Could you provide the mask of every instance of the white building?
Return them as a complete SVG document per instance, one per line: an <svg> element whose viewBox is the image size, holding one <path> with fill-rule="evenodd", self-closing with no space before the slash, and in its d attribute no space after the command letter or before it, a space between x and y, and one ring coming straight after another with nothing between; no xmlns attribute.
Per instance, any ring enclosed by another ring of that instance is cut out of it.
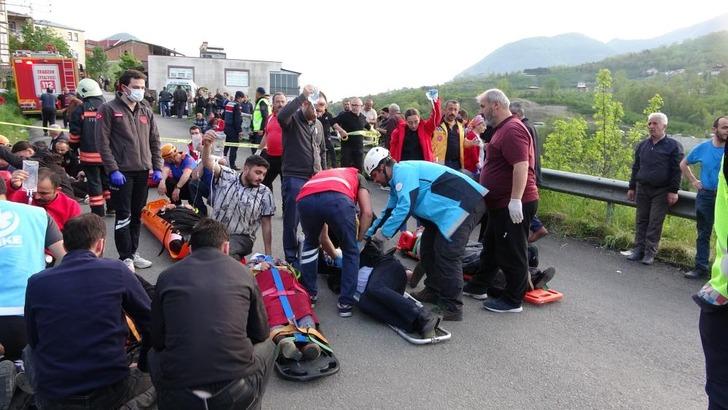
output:
<svg viewBox="0 0 728 410"><path fill-rule="evenodd" d="M207 58L148 55L149 88L159 91L171 80L189 80L194 82L197 87L205 87L212 92L218 91L226 91L232 94L236 91L242 91L247 95L253 96L257 87L264 87L269 94L280 91L289 96L297 96L299 92L298 77L300 73L282 69L281 62L271 61Z"/></svg>
<svg viewBox="0 0 728 410"><path fill-rule="evenodd" d="M38 27L47 27L65 40L69 47L74 58L76 58L78 64L85 69L85 34L84 30L74 28L46 20L36 20L32 23Z"/></svg>

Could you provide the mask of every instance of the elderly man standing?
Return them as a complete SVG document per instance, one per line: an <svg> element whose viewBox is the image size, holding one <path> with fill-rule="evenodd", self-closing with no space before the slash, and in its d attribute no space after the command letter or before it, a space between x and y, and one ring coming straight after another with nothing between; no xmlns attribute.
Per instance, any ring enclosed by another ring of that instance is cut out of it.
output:
<svg viewBox="0 0 728 410"><path fill-rule="evenodd" d="M630 201L636 201L637 208L634 247L626 258L632 261L640 261L646 265L651 265L654 261L662 230L663 223L669 207L677 202L682 172L679 165L684 155L683 146L677 141L666 134L668 119L665 114L659 112L648 115L648 122L649 137L637 144L627 196Z"/></svg>
<svg viewBox="0 0 728 410"><path fill-rule="evenodd" d="M332 125L340 135L342 140L341 149L341 167L355 167L361 172L363 168L364 151L363 150L363 137L359 132L365 130L370 130L371 126L367 121L366 116L361 112L362 108L362 100L359 98L353 98L350 103L351 110L342 112L332 121Z"/></svg>
<svg viewBox="0 0 728 410"><path fill-rule="evenodd" d="M516 115L511 114L509 107L510 101L500 89L490 89L478 96L482 114L489 126L495 127L495 132L487 147L486 160L479 182L490 190L485 199L488 212L487 225L483 239L480 270L463 289L463 294L479 299L485 299L484 308L494 312L522 312L521 303L527 289L528 275L527 240L530 223L537 210L539 196L536 184L534 145L529 132ZM507 286L502 290L492 287L499 268L504 271Z"/></svg>

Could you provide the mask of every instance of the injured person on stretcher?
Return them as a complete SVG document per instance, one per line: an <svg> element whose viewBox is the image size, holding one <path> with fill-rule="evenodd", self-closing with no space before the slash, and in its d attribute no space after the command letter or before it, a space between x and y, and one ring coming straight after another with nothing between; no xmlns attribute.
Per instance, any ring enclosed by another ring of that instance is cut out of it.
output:
<svg viewBox="0 0 728 410"><path fill-rule="evenodd" d="M370 238L366 243L360 255L360 267L355 297L359 309L363 312L378 320L409 333L417 333L424 339L434 339L441 318L427 310L411 298L406 297L404 293L411 272L405 270L404 266L394 257L393 252L383 253L381 249L382 243Z"/></svg>

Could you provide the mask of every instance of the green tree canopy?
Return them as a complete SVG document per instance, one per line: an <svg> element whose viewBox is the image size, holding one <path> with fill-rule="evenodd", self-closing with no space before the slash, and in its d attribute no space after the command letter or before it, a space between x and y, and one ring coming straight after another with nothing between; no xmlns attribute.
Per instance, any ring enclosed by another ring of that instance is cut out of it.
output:
<svg viewBox="0 0 728 410"><path fill-rule="evenodd" d="M9 35L9 48L11 53L19 50L42 51L48 51L52 49L64 56L69 57L73 56L69 47L65 40L59 35L48 27L35 27L32 23L27 23L22 27L20 36Z"/></svg>
<svg viewBox="0 0 728 410"><path fill-rule="evenodd" d="M97 46L92 51L90 54L87 54L86 61L86 68L88 75L92 78L96 79L102 75L107 77L110 66L107 57L102 48Z"/></svg>

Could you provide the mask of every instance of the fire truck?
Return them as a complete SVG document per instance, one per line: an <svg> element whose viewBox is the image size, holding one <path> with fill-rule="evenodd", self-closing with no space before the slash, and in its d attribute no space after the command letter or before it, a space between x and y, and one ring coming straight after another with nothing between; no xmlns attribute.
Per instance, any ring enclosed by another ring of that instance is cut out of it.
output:
<svg viewBox="0 0 728 410"><path fill-rule="evenodd" d="M65 86L74 93L78 80L78 73L76 59L65 57L53 52L35 52L20 50L14 53L11 62L18 103L23 113L30 114L40 113L41 108L40 95L46 92L49 87L56 94L60 94Z"/></svg>

